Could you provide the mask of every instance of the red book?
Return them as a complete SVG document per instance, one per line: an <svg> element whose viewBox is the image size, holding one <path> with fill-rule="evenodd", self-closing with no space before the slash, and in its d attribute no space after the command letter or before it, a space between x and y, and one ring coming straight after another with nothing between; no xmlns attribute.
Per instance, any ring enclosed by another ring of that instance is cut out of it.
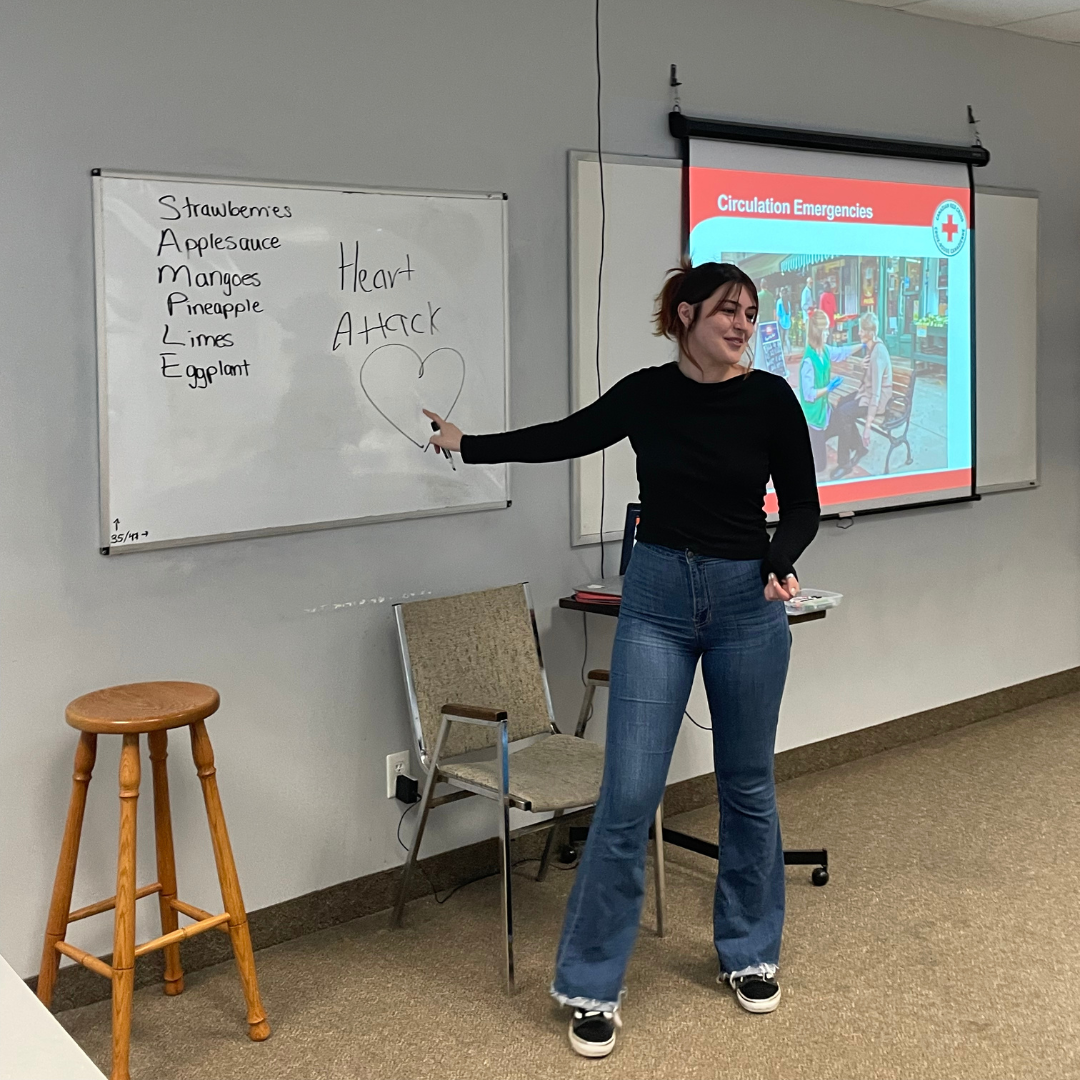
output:
<svg viewBox="0 0 1080 1080"><path fill-rule="evenodd" d="M574 592L574 599L582 602L618 605L621 601L621 597L613 595L609 593L596 593L579 590Z"/></svg>

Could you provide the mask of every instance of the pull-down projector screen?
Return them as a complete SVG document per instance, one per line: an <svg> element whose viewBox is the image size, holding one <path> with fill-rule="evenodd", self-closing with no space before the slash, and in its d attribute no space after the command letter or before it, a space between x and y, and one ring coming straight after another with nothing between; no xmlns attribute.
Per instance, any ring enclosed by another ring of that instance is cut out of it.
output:
<svg viewBox="0 0 1080 1080"><path fill-rule="evenodd" d="M968 498L974 494L973 455L972 273L971 188L966 165L802 150L693 138L689 163L689 249L692 263L734 262L758 285L760 307L754 343L754 366L786 378L799 400L810 431L823 514ZM770 492L766 508L775 513L775 498Z"/></svg>

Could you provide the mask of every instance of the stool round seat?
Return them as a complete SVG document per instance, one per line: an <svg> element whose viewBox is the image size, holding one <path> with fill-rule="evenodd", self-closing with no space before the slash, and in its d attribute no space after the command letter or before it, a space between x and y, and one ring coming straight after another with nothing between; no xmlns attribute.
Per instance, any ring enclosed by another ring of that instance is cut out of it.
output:
<svg viewBox="0 0 1080 1080"><path fill-rule="evenodd" d="M187 726L204 719L218 710L220 702L218 691L208 685L181 681L158 681L119 685L91 692L72 701L66 708L66 720L69 725L82 731L98 734L140 734Z"/></svg>

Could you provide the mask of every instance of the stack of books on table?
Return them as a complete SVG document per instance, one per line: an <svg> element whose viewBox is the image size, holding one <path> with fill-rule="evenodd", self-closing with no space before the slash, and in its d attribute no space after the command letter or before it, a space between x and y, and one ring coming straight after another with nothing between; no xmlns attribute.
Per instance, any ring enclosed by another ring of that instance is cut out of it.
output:
<svg viewBox="0 0 1080 1080"><path fill-rule="evenodd" d="M621 599L623 576L619 576L601 579L600 581L584 584L576 587L574 593L574 600L585 603L620 605Z"/></svg>

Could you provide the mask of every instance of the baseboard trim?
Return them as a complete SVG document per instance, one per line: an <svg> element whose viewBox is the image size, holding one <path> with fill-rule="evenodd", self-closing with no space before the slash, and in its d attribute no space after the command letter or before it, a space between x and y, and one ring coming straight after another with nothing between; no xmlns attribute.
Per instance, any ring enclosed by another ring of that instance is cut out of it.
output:
<svg viewBox="0 0 1080 1080"><path fill-rule="evenodd" d="M1000 715L1059 696L1080 691L1080 671L1078 667L780 753L774 761L777 782L826 769ZM296 897L248 914L253 946L257 950L391 908L401 868L395 867ZM415 875L410 890L410 900L427 894L432 888L442 891L498 872L498 843L491 839L431 856L420 861L424 873ZM108 998L112 990L108 981L78 964L61 968L55 987L52 1009L57 1013ZM663 802L668 817L716 803L715 775L710 773L668 786ZM232 959L230 943L224 935L204 934L180 943L184 971L193 972ZM159 952L136 959L135 988L163 981L163 955ZM514 841L515 861L540 857L547 832L525 835ZM37 976L25 980L36 991ZM110 955L100 957L109 964Z"/></svg>
<svg viewBox="0 0 1080 1080"><path fill-rule="evenodd" d="M992 718L1053 698L1080 691L1080 666L900 718L786 751L776 754L774 769L777 782L826 769Z"/></svg>

